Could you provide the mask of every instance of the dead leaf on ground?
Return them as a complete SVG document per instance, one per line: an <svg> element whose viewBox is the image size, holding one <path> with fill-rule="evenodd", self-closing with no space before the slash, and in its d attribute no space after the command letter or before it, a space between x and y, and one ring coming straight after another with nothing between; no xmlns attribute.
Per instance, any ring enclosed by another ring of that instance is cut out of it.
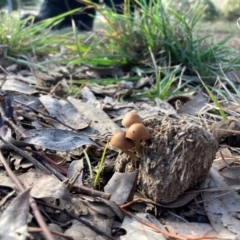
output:
<svg viewBox="0 0 240 240"><path fill-rule="evenodd" d="M222 170L220 174L221 174L225 181L229 186L236 185L240 185L240 166L230 166L232 167L228 167Z"/></svg>
<svg viewBox="0 0 240 240"><path fill-rule="evenodd" d="M27 223L29 212L29 196L30 188L17 196L11 203L3 213L0 219L0 236L1 240L8 240L12 239L17 240L23 240L27 238L28 234L28 227Z"/></svg>
<svg viewBox="0 0 240 240"><path fill-rule="evenodd" d="M208 98L203 92L199 92L197 95L193 96L192 96L191 100L186 103L176 111L179 113L192 114L192 115L197 113L198 112L208 104Z"/></svg>
<svg viewBox="0 0 240 240"><path fill-rule="evenodd" d="M82 184L83 171L82 171L84 166L83 161L81 158L80 160L76 160L71 162L69 167L68 170L67 177L70 179L75 177L77 172L81 170L81 174L78 176L75 182L77 184L82 185L83 183Z"/></svg>
<svg viewBox="0 0 240 240"><path fill-rule="evenodd" d="M104 188L104 191L109 193L112 195L111 196L110 200L115 202L115 203L120 205L124 204L127 200L132 202L134 191L135 193L137 178L138 174L138 170L133 172L127 173L123 173L115 172L114 174L107 184Z"/></svg>
<svg viewBox="0 0 240 240"><path fill-rule="evenodd" d="M37 92L33 87L29 86L29 84L23 82L18 80L8 80L6 81L5 81L3 85L1 90L4 91L10 91L17 92L25 94L30 95Z"/></svg>
<svg viewBox="0 0 240 240"><path fill-rule="evenodd" d="M196 192L190 193L187 192L185 193L179 197L175 201L165 204L163 204L164 207L169 208L177 208L183 206L184 206L195 198L196 198L199 193L194 193Z"/></svg>
<svg viewBox="0 0 240 240"><path fill-rule="evenodd" d="M79 100L69 97L68 99L74 107L88 119L91 121L91 127L95 133L96 134L97 132L102 135L104 135L108 134L112 135L121 129L109 118L109 116L103 111L95 107L91 104L87 103L84 103Z"/></svg>
<svg viewBox="0 0 240 240"><path fill-rule="evenodd" d="M240 147L240 122L235 120L229 119L231 120L215 122L211 127L211 131L213 135L219 143L225 143L231 146L236 147Z"/></svg>
<svg viewBox="0 0 240 240"><path fill-rule="evenodd" d="M38 98L47 109L50 115L51 116L66 124L75 129L78 130L84 129L89 126L90 121L87 119L85 117L82 113L78 112L76 108L66 100L58 100L48 95L45 95ZM53 123L53 125L57 128L63 129L67 129L67 127L59 123Z"/></svg>
<svg viewBox="0 0 240 240"><path fill-rule="evenodd" d="M34 172L29 172L19 175L19 178L27 189L31 187L31 191L30 193L32 197L37 198L45 198L50 197L58 199L62 199L69 200L70 198L70 194L68 188L67 190L67 186L55 177L54 176L42 174Z"/></svg>
<svg viewBox="0 0 240 240"><path fill-rule="evenodd" d="M212 231L213 231L213 229L210 224L205 223L185 222L180 222L168 220L166 222L166 228L171 232L179 235L191 237L202 237L207 235L208 237L209 235L213 236ZM217 236L217 234L214 235ZM208 233L210 233L211 231L211 234Z"/></svg>
<svg viewBox="0 0 240 240"><path fill-rule="evenodd" d="M123 240L131 240L135 239L140 240L150 240L148 239L155 240L166 240L165 236L163 234L155 232L150 228L144 225L135 219L127 216L126 215L121 226L121 228L125 229L127 233L125 234L127 235L120 236L120 239ZM151 217L150 219L152 220L151 222L147 216L150 214L136 214L137 217L139 217L144 220L152 223L157 225L155 226L162 228L162 227L158 220L154 221Z"/></svg>
<svg viewBox="0 0 240 240"><path fill-rule="evenodd" d="M65 233L65 234L70 236L77 240L78 239L98 240L105 240L107 239L103 236L101 236L92 230L88 227L81 223L75 220L72 223L71 227L66 230Z"/></svg>
<svg viewBox="0 0 240 240"><path fill-rule="evenodd" d="M216 159L214 161L212 166L219 171L235 162L238 163L240 163L240 158L237 156L232 155L231 150L230 152L229 148L223 147L221 147L218 151L216 155Z"/></svg>
<svg viewBox="0 0 240 240"><path fill-rule="evenodd" d="M81 94L83 98L83 99L90 100L97 100L97 99L93 93L89 88L89 87L86 86L81 89Z"/></svg>
<svg viewBox="0 0 240 240"><path fill-rule="evenodd" d="M235 191L231 190L227 190L225 191L206 191L202 193L204 206L208 217L214 230L221 236L223 235L227 235L228 239L236 239L236 237L240 235L240 222L239 217L240 201L240 197ZM217 170L211 167L209 175L206 180L202 183L201 188L205 189L214 188L224 188L228 187L223 178L217 171Z"/></svg>
<svg viewBox="0 0 240 240"><path fill-rule="evenodd" d="M67 130L55 129L36 129L38 130L33 129L35 130L28 130L27 133L28 137L23 138L22 141L26 143L31 144L48 149L64 152L70 151L78 148L84 145L92 145L98 147L98 145L87 137L87 136L81 133L77 133L72 131Z"/></svg>

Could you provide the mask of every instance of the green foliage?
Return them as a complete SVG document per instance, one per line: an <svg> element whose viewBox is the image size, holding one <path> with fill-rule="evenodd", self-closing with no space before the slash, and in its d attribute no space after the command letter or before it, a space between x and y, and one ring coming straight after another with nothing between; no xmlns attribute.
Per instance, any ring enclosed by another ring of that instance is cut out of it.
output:
<svg viewBox="0 0 240 240"><path fill-rule="evenodd" d="M226 19L230 21L236 21L240 16L240 0L225 0L222 8L222 11Z"/></svg>
<svg viewBox="0 0 240 240"><path fill-rule="evenodd" d="M222 108L221 105L217 99L207 85L202 81L201 81L208 94L213 102L217 108L223 120L228 120L228 118L226 114Z"/></svg>
<svg viewBox="0 0 240 240"><path fill-rule="evenodd" d="M107 66L118 65L125 65L131 68L137 66L142 69L143 74L149 72L150 67L158 80L158 71L156 71L156 66L165 66L170 63L169 67L180 65L185 69L185 74L191 75L195 75L195 71L199 72L203 80L209 83L216 80L214 73L217 69L218 62L228 63L228 58L231 52L233 58L238 52L224 46L224 42L215 45L213 35L207 36L198 35L198 25L201 21L203 10L199 4L194 5L185 15L170 7L164 8L161 0L152 0L150 8L144 0L135 0L140 7L134 19L130 13L127 5L125 11L125 15L117 15L108 9L104 9L99 8L106 21L105 26L106 31L97 33L88 39L88 44L84 44L84 41L78 39L78 49L79 57L69 64L78 64L82 62L94 65L103 65Z"/></svg>
<svg viewBox="0 0 240 240"><path fill-rule="evenodd" d="M234 69L233 65L240 67L238 55L238 51L224 45L231 35L218 44L212 35L207 36L202 34L199 30L198 26L202 19L203 9L199 4L195 4L184 14L169 6L164 8L161 0L152 0L150 6L143 0L135 0L140 7L134 17L129 10L129 0L125 6L125 15L119 15L110 10L101 6L95 5L98 11L102 13L104 21L100 30L87 34L83 33L79 34L74 24L70 32L51 31L50 27L53 23L57 24L65 16L75 12L73 11L69 12L55 18L46 20L29 27L23 28L18 19L11 18L8 16L2 17L0 24L0 44L7 44L9 49L5 57L16 62L45 70L49 67L49 63L56 62L71 65L77 65L83 63L95 66L111 66L118 65L129 74L129 79L134 79L147 76L153 76L156 80L156 85L151 89L143 94L136 93L141 96L156 97L164 99L177 92L183 89L182 79L196 79L196 73L197 71L205 84L211 84L215 82L216 76L221 70L219 69L220 63L224 71L227 69ZM63 46L66 51L66 53L62 59L49 60L44 62L38 62L37 64L29 63L26 56L30 54L32 55L39 56L58 53ZM69 85L68 94L78 94L78 89L75 84ZM117 77L107 81L118 81Z"/></svg>
<svg viewBox="0 0 240 240"><path fill-rule="evenodd" d="M173 68L169 68L159 67L155 70L157 71L156 75L157 77L156 82L156 86L151 88L149 91L144 92L140 92L139 91L138 96L145 98L143 97L154 98L159 98L163 100L169 97L179 91L180 89L175 87L175 89L173 88L173 84L177 82L180 78L180 77L176 75L181 72L182 68L183 67L177 66ZM180 88L184 86L182 84L182 86Z"/></svg>
<svg viewBox="0 0 240 240"><path fill-rule="evenodd" d="M30 54L33 55L40 56L59 53L64 46L67 48L71 47L74 43L72 36L72 32L67 32L59 34L59 32L55 31L51 31L50 25L55 24L60 22L64 16L73 12L71 11L53 19L49 19L45 21L38 23L28 27L22 27L29 19L27 19L21 22L16 18L7 15L1 16L0 23L0 45L4 44L8 45L8 50L6 58L15 62L19 63L33 67L42 69L47 70L47 66L52 62L59 62L66 63L68 60L59 59L55 60L50 60L47 62L39 62L35 64L28 62L26 56Z"/></svg>
<svg viewBox="0 0 240 240"><path fill-rule="evenodd" d="M94 179L93 186L95 189L96 189L99 179L101 171L102 171L103 165L105 161L106 154L108 146L108 143L107 143L102 154L101 160L100 161L98 165L98 169Z"/></svg>

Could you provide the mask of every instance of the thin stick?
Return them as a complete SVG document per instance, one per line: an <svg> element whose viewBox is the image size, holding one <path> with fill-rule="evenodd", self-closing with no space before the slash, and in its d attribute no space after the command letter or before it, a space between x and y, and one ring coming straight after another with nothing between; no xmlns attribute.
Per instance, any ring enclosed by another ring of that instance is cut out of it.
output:
<svg viewBox="0 0 240 240"><path fill-rule="evenodd" d="M34 215L45 236L47 240L54 240L54 239L43 218L40 212L34 199L30 196L29 201L31 207ZM0 160L5 169L9 176L14 182L17 186L22 193L25 189L24 185L21 182L13 172L8 165L3 156L1 150L0 153Z"/></svg>
<svg viewBox="0 0 240 240"><path fill-rule="evenodd" d="M51 233L57 236L63 237L70 240L74 240L73 237L69 236L70 235L65 235L64 233L53 230L50 230ZM28 232L41 232L44 231L40 228L36 227L28 227Z"/></svg>

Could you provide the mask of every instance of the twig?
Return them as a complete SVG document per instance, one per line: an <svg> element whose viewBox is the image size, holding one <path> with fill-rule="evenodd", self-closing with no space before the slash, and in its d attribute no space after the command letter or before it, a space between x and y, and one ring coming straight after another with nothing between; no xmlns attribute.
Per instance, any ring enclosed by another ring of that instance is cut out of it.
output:
<svg viewBox="0 0 240 240"><path fill-rule="evenodd" d="M54 240L54 239L43 218L40 212L34 199L30 196L29 201L31 207L34 215L45 236L47 240ZM9 176L14 182L22 193L25 189L25 188L21 182L13 172L8 165L3 156L1 150L0 153L0 160Z"/></svg>
<svg viewBox="0 0 240 240"><path fill-rule="evenodd" d="M125 208L132 205L132 204L142 202L146 203L150 203L161 207L164 207L164 205L159 204L149 199L139 198L137 198L125 204L120 206L120 208Z"/></svg>
<svg viewBox="0 0 240 240"><path fill-rule="evenodd" d="M63 237L70 240L74 240L74 238L68 235L65 235L64 233L53 230L50 230L51 233L58 236ZM41 232L44 231L40 228L34 227L28 227L28 232Z"/></svg>

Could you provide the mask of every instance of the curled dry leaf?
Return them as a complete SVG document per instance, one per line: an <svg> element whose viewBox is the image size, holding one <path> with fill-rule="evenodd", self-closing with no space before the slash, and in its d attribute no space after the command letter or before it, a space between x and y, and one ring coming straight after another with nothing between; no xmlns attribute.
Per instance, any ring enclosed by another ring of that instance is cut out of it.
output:
<svg viewBox="0 0 240 240"><path fill-rule="evenodd" d="M228 120L226 121L221 121L214 123L211 127L211 131L213 135L219 143L225 143L231 146L236 147L240 147L240 122L235 120Z"/></svg>

